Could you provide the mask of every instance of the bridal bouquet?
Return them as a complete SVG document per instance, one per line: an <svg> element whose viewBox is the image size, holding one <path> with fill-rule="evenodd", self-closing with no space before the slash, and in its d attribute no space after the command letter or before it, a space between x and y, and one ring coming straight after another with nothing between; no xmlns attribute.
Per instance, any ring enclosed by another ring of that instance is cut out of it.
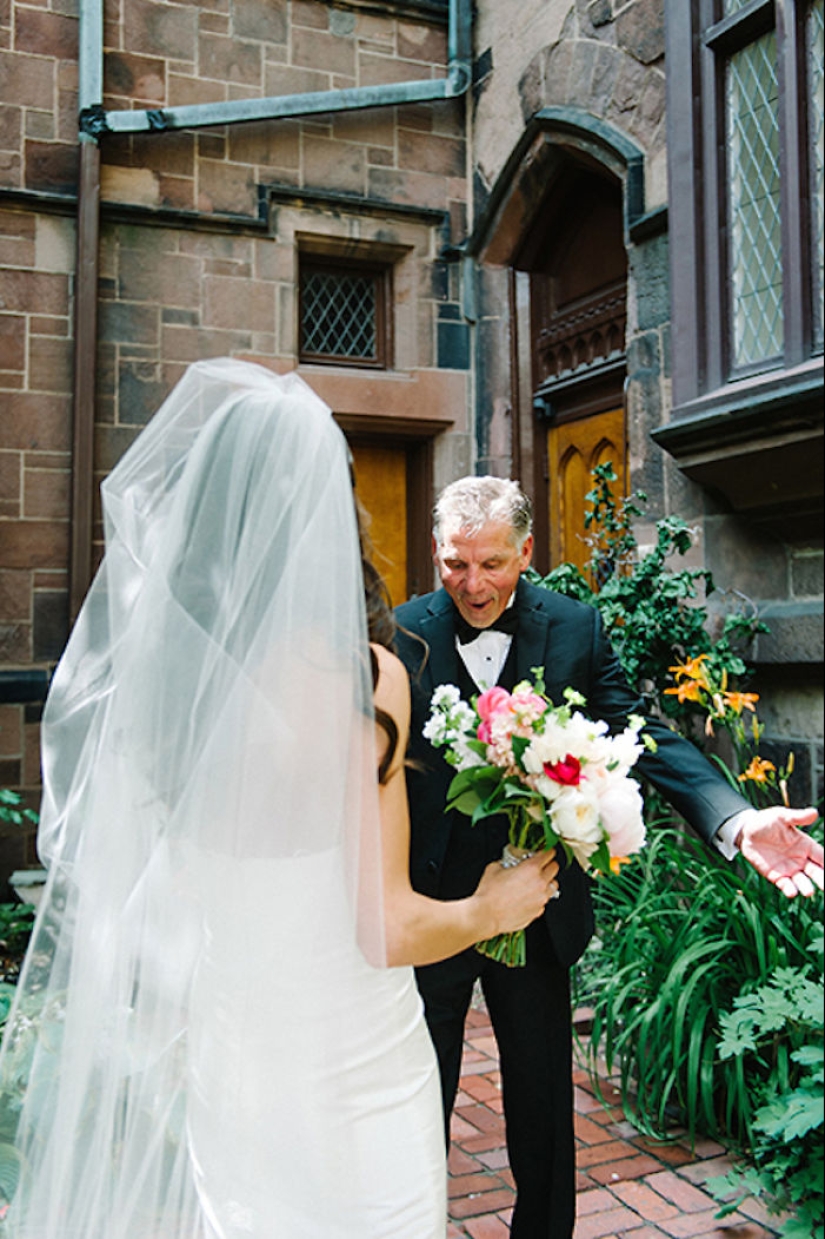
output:
<svg viewBox="0 0 825 1239"><path fill-rule="evenodd" d="M534 669L534 683L522 682L511 692L497 686L487 690L466 703L454 685L441 685L433 695L424 735L457 770L448 792L447 807L471 816L473 824L491 815L504 814L509 820L509 838L501 861L506 867L541 849L560 846L586 870L615 871L623 860L641 849L645 840L642 798L638 783L628 774L644 748L654 742L639 737L645 720L632 715L624 731L609 736L607 723L590 721L581 711L586 700L572 688L563 693L565 704L557 707L546 697L541 670ZM525 931L516 931L476 944L480 953L512 967L525 963Z"/></svg>

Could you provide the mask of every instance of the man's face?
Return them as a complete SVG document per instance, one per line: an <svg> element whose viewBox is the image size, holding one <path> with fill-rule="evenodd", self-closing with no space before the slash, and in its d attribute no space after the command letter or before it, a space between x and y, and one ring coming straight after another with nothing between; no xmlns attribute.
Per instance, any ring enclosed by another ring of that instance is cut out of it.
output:
<svg viewBox="0 0 825 1239"><path fill-rule="evenodd" d="M448 528L443 531L443 540L439 547L433 539L433 557L443 585L462 616L473 627L486 628L502 614L517 584L520 575L530 563L533 545L532 535L528 536L520 551L513 543L511 526L505 522L489 521L475 534Z"/></svg>

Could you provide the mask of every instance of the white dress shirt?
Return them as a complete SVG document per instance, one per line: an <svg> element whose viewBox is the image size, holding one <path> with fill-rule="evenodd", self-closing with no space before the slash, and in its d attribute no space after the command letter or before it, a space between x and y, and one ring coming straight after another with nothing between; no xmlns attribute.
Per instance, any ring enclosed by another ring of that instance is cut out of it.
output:
<svg viewBox="0 0 825 1239"><path fill-rule="evenodd" d="M513 638L512 634L492 629L484 629L479 631L479 636L469 643L461 644L456 636L456 648L467 670L475 684L482 690L492 687L497 683L507 658Z"/></svg>

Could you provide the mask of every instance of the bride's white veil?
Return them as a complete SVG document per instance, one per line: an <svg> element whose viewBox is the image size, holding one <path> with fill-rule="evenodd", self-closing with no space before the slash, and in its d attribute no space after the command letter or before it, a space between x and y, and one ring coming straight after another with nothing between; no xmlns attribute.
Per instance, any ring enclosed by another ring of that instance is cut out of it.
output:
<svg viewBox="0 0 825 1239"><path fill-rule="evenodd" d="M351 980L383 960L371 681L358 533L345 443L327 408L297 376L279 377L260 366L224 359L193 365L103 485L106 554L56 673L43 718L43 800L38 846L49 876L0 1058L0 1122L15 1126L19 1179L4 1233L16 1239L164 1239L254 1233L253 1206L236 1177L265 1173L253 1147L263 1106L298 1106L277 1156L288 1160L302 1120L336 1133L333 1061L336 1040L346 1038ZM291 1103L269 1060L291 1055L297 1101ZM223 1165L233 1165L233 1130L251 1144L239 1154L232 1183L212 1190ZM332 935L338 947L335 962L320 962Z"/></svg>

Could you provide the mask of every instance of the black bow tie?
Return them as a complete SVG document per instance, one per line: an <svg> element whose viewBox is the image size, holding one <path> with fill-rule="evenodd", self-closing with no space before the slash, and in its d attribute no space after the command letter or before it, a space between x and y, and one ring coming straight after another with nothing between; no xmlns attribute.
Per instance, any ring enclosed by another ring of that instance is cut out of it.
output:
<svg viewBox="0 0 825 1239"><path fill-rule="evenodd" d="M459 642L463 645L474 641L484 632L493 630L513 634L517 631L518 623L518 612L514 605L505 610L493 623L483 628L471 626L456 610L454 618L455 622L455 629Z"/></svg>

